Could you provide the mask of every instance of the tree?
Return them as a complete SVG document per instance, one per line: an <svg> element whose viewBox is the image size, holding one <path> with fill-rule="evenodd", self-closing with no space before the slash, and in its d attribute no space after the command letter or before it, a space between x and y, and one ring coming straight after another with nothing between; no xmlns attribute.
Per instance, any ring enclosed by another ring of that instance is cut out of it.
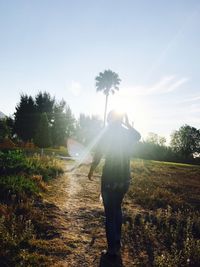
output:
<svg viewBox="0 0 200 267"><path fill-rule="evenodd" d="M187 158L196 152L199 153L200 151L200 130L198 130L195 128L188 125L184 125L180 127L179 130L174 132L171 136L171 145L172 149L176 152L180 152L185 158Z"/></svg>
<svg viewBox="0 0 200 267"><path fill-rule="evenodd" d="M59 146L64 144L64 142L66 135L66 123L67 125L66 118L64 112L65 105L66 105L65 101L61 101L61 102L54 105L53 112L52 129L51 128L52 138L52 142L54 146Z"/></svg>
<svg viewBox="0 0 200 267"><path fill-rule="evenodd" d="M14 120L10 115L9 117L6 117L5 121L6 119L6 124L8 128L8 137L12 139L13 138L15 133L14 132Z"/></svg>
<svg viewBox="0 0 200 267"><path fill-rule="evenodd" d="M50 129L48 120L47 115L46 113L42 113L40 117L40 119L35 136L34 141L34 142L37 146L41 148L45 148L51 146L51 140Z"/></svg>
<svg viewBox="0 0 200 267"><path fill-rule="evenodd" d="M65 104L67 103L63 100L56 104L55 103L54 109L52 127L52 142L54 146L58 146L66 144L66 139L71 136L74 132L74 124L75 120L72 114L70 107Z"/></svg>
<svg viewBox="0 0 200 267"><path fill-rule="evenodd" d="M91 116L91 117L84 114L80 114L76 129L76 136L77 138L81 143L88 144L97 136L102 129L102 121L96 116Z"/></svg>
<svg viewBox="0 0 200 267"><path fill-rule="evenodd" d="M97 92L102 90L106 97L104 115L104 127L105 125L107 112L108 98L108 97L110 93L114 94L115 92L115 90L119 90L119 87L118 87L121 81L121 80L118 75L118 74L110 70L106 70L102 73L101 71L99 74L100 75L95 78L96 84L96 88Z"/></svg>
<svg viewBox="0 0 200 267"><path fill-rule="evenodd" d="M20 98L20 103L16 106L16 110L14 114L14 131L21 140L25 142L29 141L33 139L35 135L36 125L36 108L35 103L32 97L25 94L22 94Z"/></svg>
<svg viewBox="0 0 200 267"><path fill-rule="evenodd" d="M162 136L159 136L158 134L151 132L149 133L148 134L148 135L145 141L148 143L156 144L157 145L164 146L166 142L166 138Z"/></svg>
<svg viewBox="0 0 200 267"><path fill-rule="evenodd" d="M8 136L9 132L9 131L8 127L6 123L6 119L0 119L0 142L1 142Z"/></svg>
<svg viewBox="0 0 200 267"><path fill-rule="evenodd" d="M134 147L132 156L136 158L139 158L151 160L165 161L178 162L185 162L185 160L180 154L173 151L171 147L167 146L164 145L164 146L150 142L142 141L143 142L138 142Z"/></svg>
<svg viewBox="0 0 200 267"><path fill-rule="evenodd" d="M66 137L68 138L75 134L75 123L76 121L69 106L66 106L65 111L66 120L67 124L66 127L67 125L66 130Z"/></svg>
<svg viewBox="0 0 200 267"><path fill-rule="evenodd" d="M52 98L50 94L46 92L40 92L36 95L35 99L36 109L39 116L38 117L38 121L42 113L46 113L49 122L50 124L53 117L53 109L55 102L55 98Z"/></svg>
<svg viewBox="0 0 200 267"><path fill-rule="evenodd" d="M6 117L1 119L0 120L0 142L2 142L5 138L9 138L11 139L13 138L13 134L14 120L10 117Z"/></svg>

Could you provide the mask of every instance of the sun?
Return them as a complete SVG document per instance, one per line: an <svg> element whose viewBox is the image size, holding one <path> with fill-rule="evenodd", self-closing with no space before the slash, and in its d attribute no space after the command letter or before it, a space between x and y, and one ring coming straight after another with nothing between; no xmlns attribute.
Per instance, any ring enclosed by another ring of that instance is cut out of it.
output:
<svg viewBox="0 0 200 267"><path fill-rule="evenodd" d="M121 113L126 113L128 116L130 124L132 125L145 136L149 131L148 129L150 128L152 122L153 116L151 108L148 106L147 102L145 102L143 98L135 96L131 96L133 95L127 93L126 95L118 94L112 95L109 97L108 104L107 114L108 114L110 110L116 110ZM102 94L102 96L98 95L98 99L96 96L96 99L92 102L92 106L91 113L97 115L102 119L103 119L104 110L105 106L105 98Z"/></svg>
<svg viewBox="0 0 200 267"><path fill-rule="evenodd" d="M128 116L130 124L132 125L142 132L146 134L146 130L151 122L152 118L151 111L148 107L142 100L135 97L134 98L130 96L131 97L125 96L127 97L117 97L110 100L110 106L109 104L110 109L114 109L119 112L122 113L126 113Z"/></svg>

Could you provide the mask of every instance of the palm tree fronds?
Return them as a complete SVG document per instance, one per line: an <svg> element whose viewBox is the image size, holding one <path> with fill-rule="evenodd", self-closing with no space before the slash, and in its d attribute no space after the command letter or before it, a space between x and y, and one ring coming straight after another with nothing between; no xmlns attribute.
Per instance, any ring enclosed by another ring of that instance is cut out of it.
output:
<svg viewBox="0 0 200 267"><path fill-rule="evenodd" d="M100 91L102 91L106 96L106 100L104 116L104 126L105 124L105 120L106 116L107 108L108 97L110 93L114 94L116 89L118 92L119 88L118 85L120 84L121 80L118 75L118 74L109 69L102 72L100 72L98 76L95 77L96 87L97 92Z"/></svg>

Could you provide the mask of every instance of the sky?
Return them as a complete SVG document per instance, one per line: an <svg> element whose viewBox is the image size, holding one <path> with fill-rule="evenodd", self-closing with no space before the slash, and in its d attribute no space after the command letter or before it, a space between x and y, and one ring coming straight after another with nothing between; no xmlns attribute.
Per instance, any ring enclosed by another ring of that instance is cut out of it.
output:
<svg viewBox="0 0 200 267"><path fill-rule="evenodd" d="M0 0L0 110L7 115L12 115L22 92L34 96L40 91L47 91L58 100L65 99L76 117L81 113L89 115L95 114L103 117L105 97L101 92L96 93L95 78L98 74L106 69L110 69L118 74L121 79L120 90L109 97L108 109L119 107L126 110L136 129L140 131L144 137L151 131L168 138L173 131L186 123L199 129L200 117L200 73L200 0L194 0L95 0L36 0L14 1Z"/></svg>

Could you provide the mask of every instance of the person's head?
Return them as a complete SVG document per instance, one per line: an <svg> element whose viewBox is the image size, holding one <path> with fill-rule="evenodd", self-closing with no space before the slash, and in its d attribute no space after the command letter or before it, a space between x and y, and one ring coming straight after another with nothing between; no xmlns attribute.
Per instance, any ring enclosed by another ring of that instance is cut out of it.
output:
<svg viewBox="0 0 200 267"><path fill-rule="evenodd" d="M118 112L115 110L111 110L108 114L107 118L107 122L110 124L115 123L121 123L123 122L124 114L120 112Z"/></svg>

